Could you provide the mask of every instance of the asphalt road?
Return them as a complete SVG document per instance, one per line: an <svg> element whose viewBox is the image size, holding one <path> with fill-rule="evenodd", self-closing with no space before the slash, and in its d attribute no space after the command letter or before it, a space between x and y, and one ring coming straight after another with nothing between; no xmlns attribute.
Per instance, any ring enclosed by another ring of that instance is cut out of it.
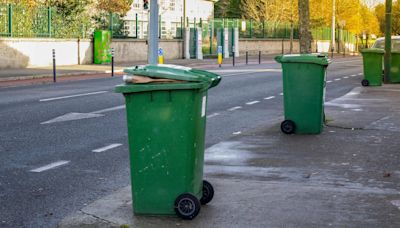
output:
<svg viewBox="0 0 400 228"><path fill-rule="evenodd" d="M39 85L4 89L0 90L0 227L53 227L66 215L79 209L99 198L130 184L129 171L126 120L123 95L112 92L114 86L123 82L120 77L60 83L53 85ZM211 69L224 76L220 85L210 90L208 101L206 143L207 147L227 139L234 135L268 124L276 124L283 120L282 95L282 84L280 66L271 60L260 65L256 64ZM353 88L360 85L362 68L361 58L337 58L328 68L326 101L342 96Z"/></svg>

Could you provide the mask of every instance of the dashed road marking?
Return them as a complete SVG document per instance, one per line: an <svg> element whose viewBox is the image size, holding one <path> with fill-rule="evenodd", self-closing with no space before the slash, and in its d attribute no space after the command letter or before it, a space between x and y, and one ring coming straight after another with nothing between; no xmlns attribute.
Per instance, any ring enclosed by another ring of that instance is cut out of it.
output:
<svg viewBox="0 0 400 228"><path fill-rule="evenodd" d="M111 144L107 146L93 150L91 151L97 153L103 152L117 147L118 147L122 145L123 144L116 143L115 144Z"/></svg>
<svg viewBox="0 0 400 228"><path fill-rule="evenodd" d="M331 83L333 82L329 80L328 82L327 80L327 83Z"/></svg>
<svg viewBox="0 0 400 228"><path fill-rule="evenodd" d="M363 73L358 73L358 75L363 75Z"/></svg>
<svg viewBox="0 0 400 228"><path fill-rule="evenodd" d="M350 77L346 76L342 78L347 79Z"/></svg>
<svg viewBox="0 0 400 228"><path fill-rule="evenodd" d="M276 97L274 96L268 96L270 97L266 97L263 99L267 100L274 99Z"/></svg>
<svg viewBox="0 0 400 228"><path fill-rule="evenodd" d="M340 81L342 79L339 78L337 78L333 80L337 81Z"/></svg>
<svg viewBox="0 0 400 228"><path fill-rule="evenodd" d="M41 102L51 101L64 99L71 98L86 96L100 94L106 93L109 91L99 91L95 92L91 92L89 93L78 94L66 96L57 97L42 99L38 100Z"/></svg>
<svg viewBox="0 0 400 228"><path fill-rule="evenodd" d="M278 94L281 96L283 96L283 93Z"/></svg>
<svg viewBox="0 0 400 228"><path fill-rule="evenodd" d="M233 107L227 110L230 111L234 111L242 108L242 106L237 106Z"/></svg>
<svg viewBox="0 0 400 228"><path fill-rule="evenodd" d="M231 133L234 135L238 135L241 134L241 131L239 131Z"/></svg>
<svg viewBox="0 0 400 228"><path fill-rule="evenodd" d="M358 75L354 74L352 75L350 76L352 77L356 77Z"/></svg>
<svg viewBox="0 0 400 228"><path fill-rule="evenodd" d="M38 173L52 169L68 164L71 161L59 160L61 161L54 162L44 166L34 169L30 170L30 172L34 172Z"/></svg>
<svg viewBox="0 0 400 228"><path fill-rule="evenodd" d="M215 117L221 115L218 113L214 113L209 115L206 117L209 118Z"/></svg>
<svg viewBox="0 0 400 228"><path fill-rule="evenodd" d="M256 101L258 100L255 101L247 102L246 105L252 105L260 102L261 101Z"/></svg>

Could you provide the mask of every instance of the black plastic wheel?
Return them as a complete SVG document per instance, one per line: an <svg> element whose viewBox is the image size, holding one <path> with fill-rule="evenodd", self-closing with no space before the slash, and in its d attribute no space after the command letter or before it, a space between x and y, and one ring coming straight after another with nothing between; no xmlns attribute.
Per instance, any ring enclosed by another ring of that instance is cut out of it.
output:
<svg viewBox="0 0 400 228"><path fill-rule="evenodd" d="M212 200L214 195L214 191L213 187L208 181L204 180L203 179L203 185L202 192L203 192L201 200L200 198L200 202L203 206L204 205L208 203Z"/></svg>
<svg viewBox="0 0 400 228"><path fill-rule="evenodd" d="M175 211L177 215L183 219L190 220L194 218L199 214L201 205L199 200L193 195L189 193L185 193L178 196L175 201Z"/></svg>
<svg viewBox="0 0 400 228"><path fill-rule="evenodd" d="M361 82L362 86L369 86L369 81L365 79L364 78Z"/></svg>
<svg viewBox="0 0 400 228"><path fill-rule="evenodd" d="M286 134L293 134L295 131L295 123L293 121L289 120L286 120L281 123L281 131Z"/></svg>

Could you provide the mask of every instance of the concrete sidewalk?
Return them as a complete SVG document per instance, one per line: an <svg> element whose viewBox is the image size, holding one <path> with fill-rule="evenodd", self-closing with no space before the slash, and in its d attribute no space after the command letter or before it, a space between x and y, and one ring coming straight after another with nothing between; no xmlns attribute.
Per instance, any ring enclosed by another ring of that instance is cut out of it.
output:
<svg viewBox="0 0 400 228"><path fill-rule="evenodd" d="M356 88L344 96L327 103L326 114L329 121L321 135L283 135L279 129L280 120L270 120L271 124L237 136L208 148L206 155L205 177L215 186L215 197L211 203L202 207L199 216L190 222L173 217L133 216L130 185L106 197L98 200L65 218L59 223L59 227L122 227L172 227L332 227L400 227L400 85L386 85L382 87Z"/></svg>

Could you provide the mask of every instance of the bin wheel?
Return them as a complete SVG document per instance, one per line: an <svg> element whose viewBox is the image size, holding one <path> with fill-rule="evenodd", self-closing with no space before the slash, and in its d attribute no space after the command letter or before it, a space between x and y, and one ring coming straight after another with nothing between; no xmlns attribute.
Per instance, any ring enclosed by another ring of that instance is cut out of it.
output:
<svg viewBox="0 0 400 228"><path fill-rule="evenodd" d="M365 79L364 78L361 82L362 86L369 86L369 81Z"/></svg>
<svg viewBox="0 0 400 228"><path fill-rule="evenodd" d="M289 120L286 120L281 123L281 131L286 134L291 134L295 132L295 123L293 121Z"/></svg>
<svg viewBox="0 0 400 228"><path fill-rule="evenodd" d="M213 187L208 181L204 180L203 181L202 196L200 200L200 202L203 206L204 205L208 203L212 200L214 195L214 191Z"/></svg>
<svg viewBox="0 0 400 228"><path fill-rule="evenodd" d="M175 208L174 208L177 215L181 218L187 220L191 220L197 216L199 214L201 205L199 200L193 195L189 193L185 193L178 196L175 201Z"/></svg>

